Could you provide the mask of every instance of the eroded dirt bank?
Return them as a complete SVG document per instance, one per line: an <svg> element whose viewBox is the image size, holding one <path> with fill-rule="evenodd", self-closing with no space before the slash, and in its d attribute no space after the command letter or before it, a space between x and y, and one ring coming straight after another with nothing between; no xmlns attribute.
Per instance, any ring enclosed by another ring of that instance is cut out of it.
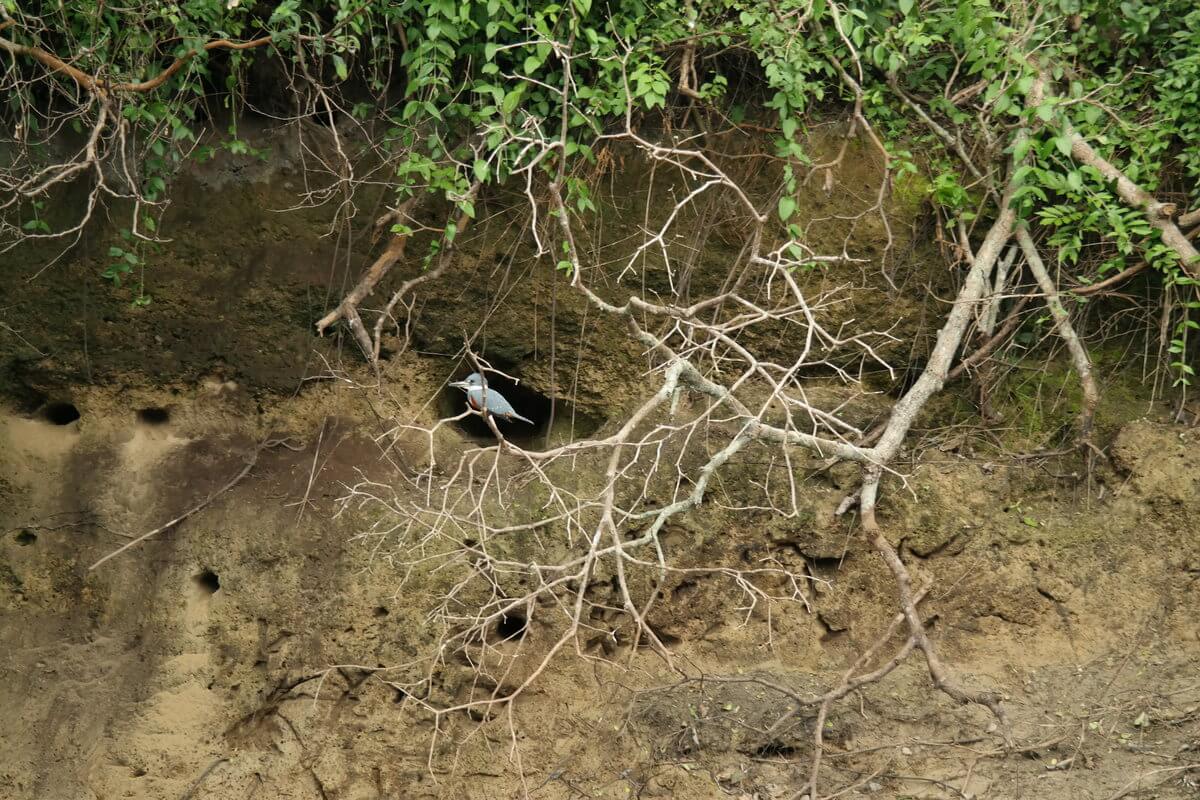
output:
<svg viewBox="0 0 1200 800"><path fill-rule="evenodd" d="M406 583L355 508L335 517L347 486L365 479L401 487L426 455L416 441L379 438L397 423L431 423L449 410L439 387L459 366L447 358L472 323L462 309L486 309L485 353L541 389L574 399L576 413L551 434L612 426L639 396L640 353L556 289L552 271L510 255L502 232L481 231L456 275L427 291L413 328L413 349L386 362L380 389L352 353L311 335L311 325L343 283L318 228L251 213L283 195L263 177L224 191L225 210L182 203L178 242L160 264L148 309L87 281L10 284L3 305L46 308L46 323L4 317L22 339L4 335L4 412L0 420L0 626L0 795L16 798L151 798L664 797L790 798L803 781L812 749L808 723L767 734L789 701L765 681L801 694L830 685L872 641L894 611L894 585L881 563L832 512L851 485L838 469L804 483L804 515L792 521L710 507L667 533L664 546L696 561L769 558L817 578L807 603L748 613L725 583L705 580L673 582L652 622L670 644L677 672L649 649L630 654L600 618L591 658L558 660L511 709L482 724L463 713L445 719L436 738L431 717L378 671L410 662L432 643L426 615L445 587L435 581ZM1110 458L1086 478L1076 457L1005 457L977 429L931 422L913 447L908 488L891 486L884 512L908 563L935 587L924 608L943 658L968 685L1003 692L1018 748L1010 751L984 710L954 705L935 691L917 659L837 706L825 732L828 760L852 797L1104 798L1119 796L1196 797L1192 765L1200 760L1200 436L1141 401L1105 406L1100 424ZM450 654L430 693L445 701L473 696L482 681L462 654ZM533 625L505 645L517 668L547 646L548 631ZM89 564L199 504L203 509L92 572ZM448 428L436 446L449 454L471 445L467 433ZM366 259L366 239L338 262L352 274ZM61 268L95 274L90 249ZM213 192L213 175L200 175L193 191ZM859 310L879 301L866 292L851 297ZM953 393L935 413L953 417Z"/></svg>

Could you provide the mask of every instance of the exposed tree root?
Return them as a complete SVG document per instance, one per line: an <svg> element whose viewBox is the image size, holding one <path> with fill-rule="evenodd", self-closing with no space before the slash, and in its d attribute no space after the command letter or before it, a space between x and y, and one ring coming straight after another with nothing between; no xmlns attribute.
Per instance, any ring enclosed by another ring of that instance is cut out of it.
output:
<svg viewBox="0 0 1200 800"><path fill-rule="evenodd" d="M452 218L453 234L446 237L435 267L404 282L394 293L375 323L372 335L368 333L360 315L359 306L374 290L378 284L406 254L411 232L394 233L385 249L366 271L355 286L336 307L315 323L317 334L323 334L325 330L340 320L345 320L368 363L377 366L381 350L383 333L386 322L392 318L396 307L409 293L422 284L440 277L453 261L452 256L456 243L471 221L471 216L464 211ZM377 222L377 227L412 220L412 215L418 204L419 196L413 196ZM462 200L470 203L475 200L481 184L476 181Z"/></svg>
<svg viewBox="0 0 1200 800"><path fill-rule="evenodd" d="M346 319L365 354L369 355L373 349L358 314L358 306L374 289L379 282L405 254L411 234L397 233L391 236L385 249L365 272L352 290L346 294L340 304L315 323L315 328L320 336L327 328L342 319ZM376 224L377 229L394 224L406 224L421 196L415 196L408 199L397 208L380 219Z"/></svg>
<svg viewBox="0 0 1200 800"><path fill-rule="evenodd" d="M406 281L393 294L384 311L377 320L374 329L374 337L368 357L375 364L379 359L384 326L387 321L394 319L393 314L398 303L418 286L441 276L452 262L452 257L458 237L462 235L472 219L465 211L458 215L456 223L455 238L447 242L440 255L436 266L432 269ZM472 204L477 197L481 184L475 181L464 199Z"/></svg>

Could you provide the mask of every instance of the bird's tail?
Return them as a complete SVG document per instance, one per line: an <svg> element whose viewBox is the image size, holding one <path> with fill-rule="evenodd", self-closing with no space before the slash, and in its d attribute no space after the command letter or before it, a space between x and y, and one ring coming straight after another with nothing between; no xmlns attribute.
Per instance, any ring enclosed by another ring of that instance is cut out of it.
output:
<svg viewBox="0 0 1200 800"><path fill-rule="evenodd" d="M510 416L515 419L520 420L530 425L537 426L533 421L518 414L513 411Z"/></svg>

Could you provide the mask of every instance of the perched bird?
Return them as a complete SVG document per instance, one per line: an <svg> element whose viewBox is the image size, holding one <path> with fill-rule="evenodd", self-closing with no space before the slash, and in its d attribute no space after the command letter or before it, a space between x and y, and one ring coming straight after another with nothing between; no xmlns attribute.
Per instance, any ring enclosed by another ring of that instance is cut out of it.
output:
<svg viewBox="0 0 1200 800"><path fill-rule="evenodd" d="M448 384L453 387L464 389L467 394L467 400L470 407L477 411L486 411L495 417L507 421L520 420L531 425L536 425L533 421L518 414L511 404L497 390L490 388L485 389L482 378L479 373L471 373L466 379Z"/></svg>

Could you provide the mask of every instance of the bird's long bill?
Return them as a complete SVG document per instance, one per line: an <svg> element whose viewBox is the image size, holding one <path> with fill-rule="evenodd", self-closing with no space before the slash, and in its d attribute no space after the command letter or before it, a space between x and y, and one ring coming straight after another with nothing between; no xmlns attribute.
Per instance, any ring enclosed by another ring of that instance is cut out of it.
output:
<svg viewBox="0 0 1200 800"><path fill-rule="evenodd" d="M448 386L454 388L466 389L470 387L465 380L463 381L458 381L449 383Z"/></svg>

